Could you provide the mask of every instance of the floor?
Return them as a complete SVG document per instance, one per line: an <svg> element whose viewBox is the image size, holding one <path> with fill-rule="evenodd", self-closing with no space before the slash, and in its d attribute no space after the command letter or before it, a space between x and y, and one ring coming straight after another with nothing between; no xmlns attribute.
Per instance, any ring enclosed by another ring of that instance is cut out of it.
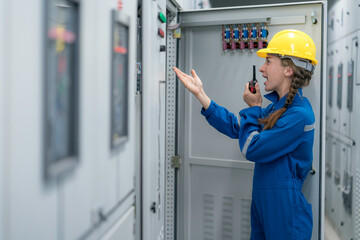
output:
<svg viewBox="0 0 360 240"><path fill-rule="evenodd" d="M324 240L343 240L338 234L333 227L330 221L325 214L324 229Z"/></svg>

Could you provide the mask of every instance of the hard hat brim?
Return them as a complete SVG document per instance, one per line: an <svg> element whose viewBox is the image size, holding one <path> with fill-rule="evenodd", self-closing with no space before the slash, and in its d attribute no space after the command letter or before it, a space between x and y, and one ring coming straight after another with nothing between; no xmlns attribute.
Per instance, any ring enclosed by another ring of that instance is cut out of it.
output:
<svg viewBox="0 0 360 240"><path fill-rule="evenodd" d="M263 48L265 49L261 49L257 51L257 55L260 57L265 58L267 57L267 53L268 54L274 53L267 48Z"/></svg>

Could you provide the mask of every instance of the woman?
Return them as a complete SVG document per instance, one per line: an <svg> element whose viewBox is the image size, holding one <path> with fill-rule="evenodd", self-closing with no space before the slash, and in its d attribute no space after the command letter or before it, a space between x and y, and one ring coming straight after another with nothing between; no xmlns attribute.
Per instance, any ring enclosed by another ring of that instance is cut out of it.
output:
<svg viewBox="0 0 360 240"><path fill-rule="evenodd" d="M302 87L307 86L311 79L317 61L315 57L316 50L315 45L311 38L303 32L295 30L283 30L274 35L267 48L258 51L257 55L266 59L264 64L259 70L265 79L265 90L272 92L264 96L273 103L262 109L262 98L258 82L256 86L256 94L249 92L249 84L246 84L243 99L250 107L240 111L240 125L235 115L218 105L207 96L203 89L202 82L193 69L191 73L192 77L175 68L174 69L178 77L184 85L200 102L203 106L201 113L214 128L232 138L238 138L241 151L248 160L255 162L251 211L251 239L256 240L266 239L271 240L311 239L312 231L312 213L311 206L304 197L301 191L304 180L311 169L315 119L311 104L302 94Z"/></svg>

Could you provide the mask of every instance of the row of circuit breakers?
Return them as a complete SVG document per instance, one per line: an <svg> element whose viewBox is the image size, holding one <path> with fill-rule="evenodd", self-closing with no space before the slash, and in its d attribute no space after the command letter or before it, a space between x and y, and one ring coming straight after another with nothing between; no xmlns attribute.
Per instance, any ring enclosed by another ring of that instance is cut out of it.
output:
<svg viewBox="0 0 360 240"><path fill-rule="evenodd" d="M240 24L226 25L222 25L222 49L225 51L231 50L233 52L237 51L243 52L247 49L254 53L254 49L259 49L266 48L267 46L268 29L267 28L266 23L254 23L252 24Z"/></svg>
<svg viewBox="0 0 360 240"><path fill-rule="evenodd" d="M345 170L344 169L342 194L343 202L346 211L350 214L352 213L352 195L353 181L353 177L351 173L349 173L349 169ZM354 60L347 61L347 78L345 81L347 89L346 108L349 112L353 112L353 102L354 80L353 74L354 70ZM344 65L341 61L337 66L337 70L336 81L337 79L336 104L337 108L341 110L343 106L342 101L343 85L344 77ZM335 84L334 81L334 66L330 66L328 76L329 84L328 95L328 104L331 108L333 105L333 88ZM340 185L340 179L341 177L339 172L336 170L334 172L334 182L336 186ZM332 177L331 167L327 167L326 175L329 179ZM336 159L337 163L340 164L340 159ZM334 169L339 169L341 167L339 166ZM355 142L352 143L355 145Z"/></svg>
<svg viewBox="0 0 360 240"><path fill-rule="evenodd" d="M348 62L347 79L347 102L346 106L350 113L353 109L353 88L354 82L353 75L354 65L354 61L352 60ZM342 107L342 97L343 75L343 65L341 62L337 67L337 106L340 110ZM328 103L331 108L333 105L333 84L334 86L333 79L333 67L331 66L329 70L329 94Z"/></svg>

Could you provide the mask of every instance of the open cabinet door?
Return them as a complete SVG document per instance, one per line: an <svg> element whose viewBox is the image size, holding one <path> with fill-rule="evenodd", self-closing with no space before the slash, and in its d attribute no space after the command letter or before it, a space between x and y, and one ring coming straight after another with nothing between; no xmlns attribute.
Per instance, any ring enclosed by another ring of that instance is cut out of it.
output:
<svg viewBox="0 0 360 240"><path fill-rule="evenodd" d="M323 208L322 203L323 193L322 181L324 130L323 121L324 115L324 89L323 71L325 64L323 55L326 17L326 1L304 3L267 5L180 12L179 22L182 29L182 35L179 48L179 67L188 74L192 68L196 70L204 85L204 89L211 99L236 114L242 109L247 107L242 98L245 84L252 79L252 65L256 65L257 71L265 61L256 55L256 47L253 52L247 49L242 53L239 49L223 51L223 25L250 24L250 29L256 24L261 27L266 25L268 32L268 41L272 38L274 34L284 29L296 29L307 33L314 41L317 48L316 57L319 61L311 82L309 86L304 88L304 94L311 102L315 115L316 120L313 153L313 167L317 172L309 173L302 190L307 200L312 204L313 216L313 230L312 239L322 239L322 222ZM179 108L178 142L179 152L182 158L182 165L179 171L177 213L178 211L178 239L238 239L249 240L251 231L250 220L250 209L252 197L252 180L254 164L244 158L240 151L237 139L231 139L219 133L209 125L200 113L201 107L200 103L179 84L178 104ZM257 72L262 94L264 94L263 81L261 74ZM270 103L264 98L263 107Z"/></svg>

